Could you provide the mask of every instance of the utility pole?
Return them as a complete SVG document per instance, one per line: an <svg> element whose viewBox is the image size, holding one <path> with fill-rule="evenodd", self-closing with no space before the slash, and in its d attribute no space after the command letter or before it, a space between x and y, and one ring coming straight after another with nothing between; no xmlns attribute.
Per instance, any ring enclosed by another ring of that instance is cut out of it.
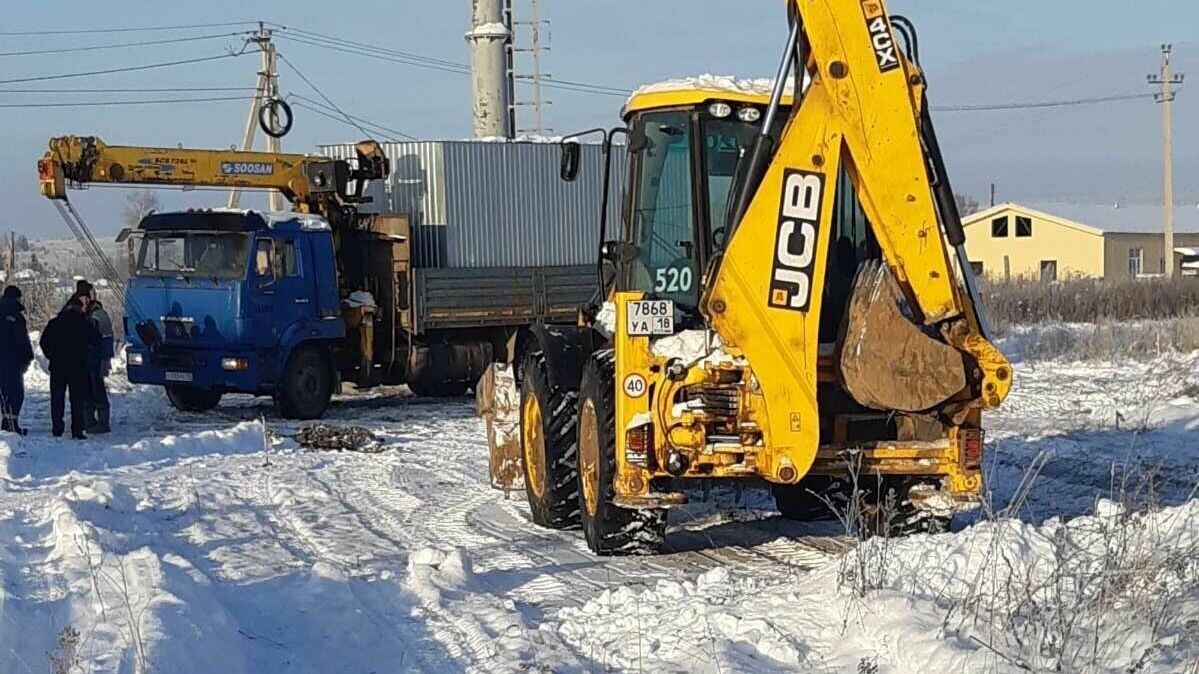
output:
<svg viewBox="0 0 1199 674"><path fill-rule="evenodd" d="M240 149L244 151L252 150L256 130L263 104L279 98L277 61L275 47L272 40L273 32L260 21L258 30L248 41L257 44L261 54L261 66L258 72L254 95L251 101ZM269 194L269 211L283 211L282 195L276 190L271 190ZM267 152L280 153L282 148L280 139L268 135L266 145ZM239 207L241 190L235 187L230 193L228 201L228 208ZM271 119L272 126L277 126L279 120Z"/></svg>
<svg viewBox="0 0 1199 674"><path fill-rule="evenodd" d="M1167 278L1174 277L1174 234L1173 211L1174 206L1173 185L1172 136L1172 104L1177 94L1175 88L1183 83L1184 75L1180 73L1172 74L1170 68L1172 45L1164 43L1161 47L1161 63L1160 72L1156 75L1152 74L1147 77L1149 85L1160 86L1161 90L1155 96L1155 101L1162 106L1163 112L1164 193L1163 198L1164 236L1163 267Z"/></svg>
<svg viewBox="0 0 1199 674"><path fill-rule="evenodd" d="M542 96L542 84L547 79L551 79L550 75L542 71L541 62L541 53L550 51L550 45L542 41L542 29L549 25L549 21L542 21L540 13L540 0L529 0L530 15L527 21L512 21L513 26L525 25L530 27L530 47L513 47L513 51L530 53L532 74L524 75L513 75L514 79L530 80L532 87L532 98L528 101L519 101L514 104L520 106L531 106L533 110L534 123L532 127L519 129L520 132L546 135L554 130L544 123L544 107L553 103Z"/></svg>
<svg viewBox="0 0 1199 674"><path fill-rule="evenodd" d="M996 185L993 181L990 185L990 207L994 207L996 204Z"/></svg>

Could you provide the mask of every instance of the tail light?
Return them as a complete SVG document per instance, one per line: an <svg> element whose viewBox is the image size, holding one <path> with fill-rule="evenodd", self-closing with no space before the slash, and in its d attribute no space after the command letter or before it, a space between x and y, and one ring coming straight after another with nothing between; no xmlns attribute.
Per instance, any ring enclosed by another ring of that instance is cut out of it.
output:
<svg viewBox="0 0 1199 674"><path fill-rule="evenodd" d="M643 467L648 467L648 458L653 449L653 441L652 424L647 422L627 429L625 435L625 459L631 464Z"/></svg>
<svg viewBox="0 0 1199 674"><path fill-rule="evenodd" d="M962 463L966 469L977 469L981 467L983 457L984 433L983 429L969 428L959 429L958 437Z"/></svg>

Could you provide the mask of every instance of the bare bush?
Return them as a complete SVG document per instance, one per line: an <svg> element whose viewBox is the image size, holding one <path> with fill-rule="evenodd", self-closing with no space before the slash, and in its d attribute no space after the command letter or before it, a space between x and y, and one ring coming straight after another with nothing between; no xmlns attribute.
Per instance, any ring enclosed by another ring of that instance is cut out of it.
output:
<svg viewBox="0 0 1199 674"><path fill-rule="evenodd" d="M1050 322L1093 323L1100 322L1177 318L1199 316L1199 278L1182 277L1174 279L1147 279L1119 281L1080 278L1051 283L1022 279L1005 282L989 281L982 283L980 289L988 316L1000 332L1013 325L1032 325Z"/></svg>
<svg viewBox="0 0 1199 674"><path fill-rule="evenodd" d="M1100 323L1076 325L1050 324L1027 327L1013 327L1008 329L1006 351L1027 360L1044 360L1060 358L1075 360L1136 360L1151 359L1170 353L1189 353L1199 349L1199 317L1127 322L1104 321Z"/></svg>
<svg viewBox="0 0 1199 674"><path fill-rule="evenodd" d="M21 302L26 307L26 318L30 330L41 330L50 319L57 315L69 298L71 294L60 289L52 282L40 282L19 283L22 294Z"/></svg>

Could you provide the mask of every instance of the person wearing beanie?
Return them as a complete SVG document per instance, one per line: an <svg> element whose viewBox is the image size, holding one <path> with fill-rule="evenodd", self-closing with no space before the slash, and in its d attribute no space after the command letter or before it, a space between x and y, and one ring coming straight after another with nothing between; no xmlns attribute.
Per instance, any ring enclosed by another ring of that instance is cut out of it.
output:
<svg viewBox="0 0 1199 674"><path fill-rule="evenodd" d="M19 417L25 396L23 376L34 358L23 306L21 302L22 293L18 287L9 284L4 290L0 302L0 418L0 431L24 434L25 430L20 426Z"/></svg>

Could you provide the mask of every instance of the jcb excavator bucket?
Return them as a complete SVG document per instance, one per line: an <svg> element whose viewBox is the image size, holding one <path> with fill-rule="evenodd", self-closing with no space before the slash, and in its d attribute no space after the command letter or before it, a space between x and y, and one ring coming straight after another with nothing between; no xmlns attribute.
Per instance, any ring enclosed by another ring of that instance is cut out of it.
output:
<svg viewBox="0 0 1199 674"><path fill-rule="evenodd" d="M844 388L861 404L874 409L914 412L930 409L962 390L966 385L963 355L955 348L931 336L904 314L905 300L887 265L880 262L866 262L858 271L842 331L840 359L840 371Z"/></svg>
<svg viewBox="0 0 1199 674"><path fill-rule="evenodd" d="M477 412L485 420L489 451L490 482L492 487L506 492L524 489L523 467L521 463L520 431L519 426L520 392L516 384L512 365L493 363L485 372L475 388Z"/></svg>

